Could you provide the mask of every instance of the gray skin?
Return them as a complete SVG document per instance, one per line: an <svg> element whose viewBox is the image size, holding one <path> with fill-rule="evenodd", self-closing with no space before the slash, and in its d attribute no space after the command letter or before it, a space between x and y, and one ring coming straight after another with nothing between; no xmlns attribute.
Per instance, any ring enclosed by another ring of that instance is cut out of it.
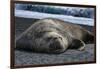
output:
<svg viewBox="0 0 100 69"><path fill-rule="evenodd" d="M16 48L21 49L29 50L37 52L55 53L61 53L67 50L67 49L71 49L82 50L85 48L85 43L92 42L93 42L93 38L94 38L92 34L91 33L80 26L73 24L69 22L65 22L61 20L52 18L47 18L39 20L36 22L32 24L34 25L32 25L19 36L16 39Z"/></svg>

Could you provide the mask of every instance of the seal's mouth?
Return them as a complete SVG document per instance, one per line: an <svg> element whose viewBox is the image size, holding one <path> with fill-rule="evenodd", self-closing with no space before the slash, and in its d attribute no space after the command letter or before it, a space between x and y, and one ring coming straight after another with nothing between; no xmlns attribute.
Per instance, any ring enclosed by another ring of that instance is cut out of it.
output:
<svg viewBox="0 0 100 69"><path fill-rule="evenodd" d="M52 42L54 43L50 44L49 48L52 50L58 50L62 49L62 48L59 42Z"/></svg>

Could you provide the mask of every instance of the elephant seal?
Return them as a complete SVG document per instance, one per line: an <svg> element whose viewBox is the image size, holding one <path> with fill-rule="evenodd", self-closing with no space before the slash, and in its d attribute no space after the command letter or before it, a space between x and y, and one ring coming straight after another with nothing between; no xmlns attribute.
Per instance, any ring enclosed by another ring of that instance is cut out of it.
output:
<svg viewBox="0 0 100 69"><path fill-rule="evenodd" d="M73 24L72 23L63 21L58 19L50 18L44 18L46 19L41 19L36 22L33 24L19 36L16 39L16 48L23 49L31 50L36 52L40 52L55 53L61 53L67 50L68 49L72 49L83 50L85 47L85 43L90 42L92 42L94 37L93 37L92 33L86 30L80 26Z"/></svg>

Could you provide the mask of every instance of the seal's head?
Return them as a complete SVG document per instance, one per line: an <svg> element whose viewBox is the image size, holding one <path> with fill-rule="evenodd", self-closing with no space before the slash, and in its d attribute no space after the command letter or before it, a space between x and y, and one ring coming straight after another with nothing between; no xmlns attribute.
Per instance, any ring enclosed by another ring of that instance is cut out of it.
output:
<svg viewBox="0 0 100 69"><path fill-rule="evenodd" d="M37 44L35 45L38 45L41 50L45 50L46 52L53 53L60 53L65 51L68 45L68 41L65 39L67 38L65 38L61 35L54 31L50 32L49 30L49 32L45 31L46 32L42 32L38 35L42 35L38 38L37 37L35 41Z"/></svg>

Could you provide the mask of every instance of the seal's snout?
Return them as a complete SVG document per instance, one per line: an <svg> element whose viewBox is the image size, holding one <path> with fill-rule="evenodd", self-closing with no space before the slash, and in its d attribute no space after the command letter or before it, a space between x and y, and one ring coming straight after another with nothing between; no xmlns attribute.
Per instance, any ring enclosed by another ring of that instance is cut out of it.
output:
<svg viewBox="0 0 100 69"><path fill-rule="evenodd" d="M61 38L59 37L55 37L51 39L53 40L52 41L49 46L49 47L51 51L55 52L59 51L59 52L63 50L63 47L61 43Z"/></svg>

